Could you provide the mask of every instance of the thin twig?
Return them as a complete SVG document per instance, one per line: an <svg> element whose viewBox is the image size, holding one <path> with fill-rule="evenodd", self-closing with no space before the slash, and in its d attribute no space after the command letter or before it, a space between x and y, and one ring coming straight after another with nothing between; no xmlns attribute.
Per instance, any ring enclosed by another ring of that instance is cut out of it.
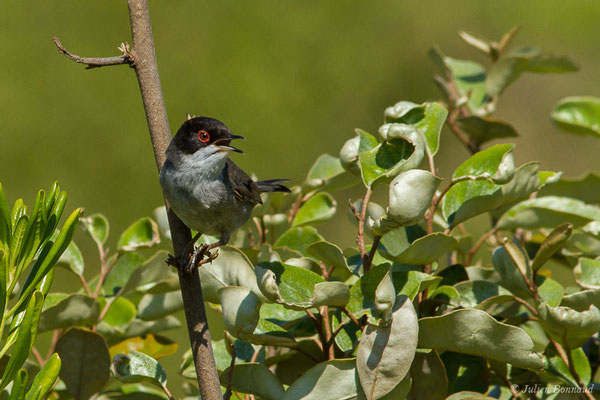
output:
<svg viewBox="0 0 600 400"><path fill-rule="evenodd" d="M77 274L78 278L79 278L84 289L87 295L87 296L92 297L92 293L83 275L84 274Z"/></svg>
<svg viewBox="0 0 600 400"><path fill-rule="evenodd" d="M122 44L119 49L124 53L120 56L106 57L83 57L70 53L61 43L57 36L52 39L59 51L68 58L78 63L85 64L87 69L95 68L99 67L116 65L131 64L133 63L133 57L129 52L127 44Z"/></svg>
<svg viewBox="0 0 600 400"><path fill-rule="evenodd" d="M171 393L166 386L167 385L161 385L161 387L163 391L167 396L169 399L170 400L175 400L175 398Z"/></svg>
<svg viewBox="0 0 600 400"><path fill-rule="evenodd" d="M232 392L232 388L231 387L233 378L233 374L236 358L235 348L233 351L228 373L226 391L223 397L224 400L229 400L231 396Z"/></svg>
<svg viewBox="0 0 600 400"><path fill-rule="evenodd" d="M322 319L324 328L325 342L323 343L324 349L324 353L326 352L329 360L334 359L334 348L330 344L332 335L331 330L329 323L329 310L327 306L323 306L320 308L320 312Z"/></svg>
<svg viewBox="0 0 600 400"><path fill-rule="evenodd" d="M366 191L365 195L362 202L362 207L359 215L353 204L350 207L357 219L358 223L358 232L356 240L363 263L363 271L367 273L369 266L364 264L367 258L367 253L365 247L365 220L369 201L372 191L372 190L369 186Z"/></svg>
<svg viewBox="0 0 600 400"><path fill-rule="evenodd" d="M290 212L288 216L288 223L291 223L298 212L303 203L309 199L314 193L314 191L303 195L302 193L299 194L296 200L293 204L290 210Z"/></svg>
<svg viewBox="0 0 600 400"><path fill-rule="evenodd" d="M40 367L43 367L46 361L41 355L40 353L34 345L31 350L31 351L36 359Z"/></svg>
<svg viewBox="0 0 600 400"><path fill-rule="evenodd" d="M373 259L379 245L381 238L380 234L373 237L374 238L372 246L369 252L368 252L363 260L363 271L366 273L370 268L372 264Z"/></svg>
<svg viewBox="0 0 600 400"><path fill-rule="evenodd" d="M491 229L479 238L477 242L475 244L469 251L466 258L465 263L467 266L471 265L474 256L480 248L490 236L491 236L497 231L497 227L494 227Z"/></svg>
<svg viewBox="0 0 600 400"><path fill-rule="evenodd" d="M463 133L459 127L454 117L449 114L448 119L447 117L446 123L450 129L461 143L473 154L477 153L479 150L475 143L471 142Z"/></svg>
<svg viewBox="0 0 600 400"><path fill-rule="evenodd" d="M323 326L317 317L308 309L305 310L305 311L313 323L317 331L321 344L321 348L322 348L325 359L328 359L328 353L326 345L327 343L327 338L323 329Z"/></svg>
<svg viewBox="0 0 600 400"><path fill-rule="evenodd" d="M46 359L49 359L55 351L56 345L60 336L61 331L58 329L53 330L53 334Z"/></svg>
<svg viewBox="0 0 600 400"><path fill-rule="evenodd" d="M517 302L525 306L533 315L537 317L538 313L536 309L532 306L525 300L519 297L515 296L512 298Z"/></svg>
<svg viewBox="0 0 600 400"><path fill-rule="evenodd" d="M361 329L362 329L362 325L356 318L353 314L349 312L346 307L341 307L340 309L343 313L347 315L354 324Z"/></svg>

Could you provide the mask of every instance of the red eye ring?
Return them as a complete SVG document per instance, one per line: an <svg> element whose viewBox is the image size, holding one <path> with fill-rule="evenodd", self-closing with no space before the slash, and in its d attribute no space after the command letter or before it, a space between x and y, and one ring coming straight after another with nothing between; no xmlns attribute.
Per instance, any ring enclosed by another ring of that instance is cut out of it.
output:
<svg viewBox="0 0 600 400"><path fill-rule="evenodd" d="M198 130L198 140L203 143L207 143L210 139L210 136L208 132L204 130L200 130L199 132Z"/></svg>

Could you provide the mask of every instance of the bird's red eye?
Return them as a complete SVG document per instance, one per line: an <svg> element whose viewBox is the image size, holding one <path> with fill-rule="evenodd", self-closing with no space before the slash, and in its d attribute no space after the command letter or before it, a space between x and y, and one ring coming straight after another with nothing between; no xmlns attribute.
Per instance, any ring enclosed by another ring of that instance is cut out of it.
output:
<svg viewBox="0 0 600 400"><path fill-rule="evenodd" d="M210 140L210 136L208 132L204 130L200 130L198 133L198 140L203 143L206 143Z"/></svg>

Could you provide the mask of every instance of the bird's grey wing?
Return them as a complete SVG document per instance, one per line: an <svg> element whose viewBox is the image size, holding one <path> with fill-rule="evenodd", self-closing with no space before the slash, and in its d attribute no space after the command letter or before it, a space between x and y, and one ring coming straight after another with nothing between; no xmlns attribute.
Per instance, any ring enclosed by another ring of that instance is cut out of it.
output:
<svg viewBox="0 0 600 400"><path fill-rule="evenodd" d="M254 204L263 204L260 196L260 192L255 182L240 168L232 161L229 158L226 163L226 173L232 188L234 196L238 201L247 202Z"/></svg>

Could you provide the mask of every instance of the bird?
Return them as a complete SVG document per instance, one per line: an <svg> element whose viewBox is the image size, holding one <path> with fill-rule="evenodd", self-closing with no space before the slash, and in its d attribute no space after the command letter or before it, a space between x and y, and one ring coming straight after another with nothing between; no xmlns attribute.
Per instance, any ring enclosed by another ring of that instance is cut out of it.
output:
<svg viewBox="0 0 600 400"><path fill-rule="evenodd" d="M198 233L187 246L178 263L172 257L169 263L180 267L190 256L185 268L188 273L194 268L214 259L218 255L210 253L211 249L227 244L233 232L243 225L250 218L253 208L262 203L261 192L291 192L284 184L289 179L271 179L256 182L229 158L231 152L244 153L230 144L232 140L246 139L242 136L233 134L225 124L216 119L208 117L189 117L181 126L166 149L166 159L160 170L160 182L165 196L172 210L186 226ZM193 248L195 243L202 233L219 237L218 242Z"/></svg>

